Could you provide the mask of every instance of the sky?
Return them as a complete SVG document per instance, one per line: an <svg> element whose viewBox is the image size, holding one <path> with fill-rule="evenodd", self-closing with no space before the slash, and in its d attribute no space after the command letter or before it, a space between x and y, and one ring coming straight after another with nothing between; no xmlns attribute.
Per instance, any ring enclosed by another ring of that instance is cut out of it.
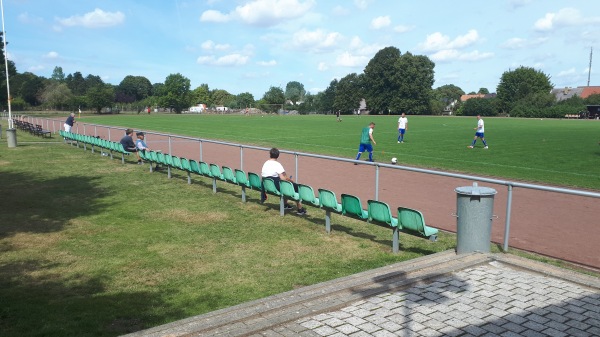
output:
<svg viewBox="0 0 600 337"><path fill-rule="evenodd" d="M456 85L467 93L485 88L494 93L503 73L524 66L534 68L548 75L555 88L585 86L588 81L591 49L597 56L592 66L590 85L600 85L600 0L495 0L491 1L401 0L247 0L3 0L8 59L15 62L18 73L29 72L49 78L57 65L66 75L78 72L100 76L105 82L117 85L128 75L147 77L152 83L162 83L168 75L179 73L191 80L191 90L205 83L212 89L223 89L234 95L248 91L258 101L271 86L285 88L287 83L293 81L301 82L309 93L315 94L326 89L330 82L352 73L361 74L369 61L381 48L393 46L402 52L428 56L435 64L435 88L448 84Z"/></svg>

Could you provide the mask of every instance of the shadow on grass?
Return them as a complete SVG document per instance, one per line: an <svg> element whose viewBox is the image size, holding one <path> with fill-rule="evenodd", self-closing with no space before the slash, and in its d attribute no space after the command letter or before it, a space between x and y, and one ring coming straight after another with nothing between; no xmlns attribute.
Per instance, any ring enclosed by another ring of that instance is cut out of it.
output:
<svg viewBox="0 0 600 337"><path fill-rule="evenodd" d="M106 292L104 285L106 281L102 276L78 275L67 278L63 276L44 273L53 267L53 263L46 261L22 261L0 266L0 272L3 276L0 282L0 300L3 304L0 310L0 334L5 337L14 336L113 336L138 331L149 327L147 322L160 322L171 321L184 315L182 311L171 308L164 310L167 305L159 292L137 291L114 293ZM156 312L161 312L161 317L157 317ZM35 276L41 273L46 276ZM154 308L164 308L159 311Z"/></svg>
<svg viewBox="0 0 600 337"><path fill-rule="evenodd" d="M78 268L79 261L74 255L62 262L54 261L55 255L40 259L27 256L27 250L46 249L29 243L28 237L12 239L19 234L41 234L44 241L44 235L64 231L71 220L90 215L106 212L112 205L103 200L112 193L99 185L100 178L77 176L42 179L32 174L3 172L0 187L0 254L5 254L0 264L0 335L4 337L11 336L113 336L136 331L182 317L182 311L169 305L165 299L169 294L132 289L115 293L108 290L109 277L100 273L88 274L75 272L64 275L61 270Z"/></svg>
<svg viewBox="0 0 600 337"><path fill-rule="evenodd" d="M48 233L62 230L69 220L82 216L100 213L111 205L101 203L99 199L104 198L109 192L97 187L94 178L79 176L63 177L47 180L40 180L38 176L21 173L6 173L2 174L2 182L0 186L0 199L2 203L0 210L0 218L4 220L0 228L0 238L4 238L21 232Z"/></svg>

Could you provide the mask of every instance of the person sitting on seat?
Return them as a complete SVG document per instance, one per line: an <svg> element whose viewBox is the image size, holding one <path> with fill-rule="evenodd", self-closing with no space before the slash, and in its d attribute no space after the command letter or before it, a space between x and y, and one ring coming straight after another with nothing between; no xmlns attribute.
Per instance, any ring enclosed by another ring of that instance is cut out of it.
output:
<svg viewBox="0 0 600 337"><path fill-rule="evenodd" d="M280 187L280 180L287 181L292 183L296 192L298 192L298 186L291 178L287 176L285 171L282 165L277 160L279 156L280 152L277 148L272 148L269 153L270 153L270 159L265 162L262 168L261 176L264 178L272 178L275 184L275 186L279 191ZM297 201L297 215L306 215L306 209L302 205L301 201ZM266 194L263 187L261 197L261 202L264 202L266 199ZM290 209L293 207L286 202L284 207L286 209Z"/></svg>
<svg viewBox="0 0 600 337"><path fill-rule="evenodd" d="M128 129L126 130L126 134L120 141L120 142L125 150L126 151L135 153L137 157L137 162L139 165L143 164L143 163L139 155L138 150L132 138L133 131L132 129Z"/></svg>

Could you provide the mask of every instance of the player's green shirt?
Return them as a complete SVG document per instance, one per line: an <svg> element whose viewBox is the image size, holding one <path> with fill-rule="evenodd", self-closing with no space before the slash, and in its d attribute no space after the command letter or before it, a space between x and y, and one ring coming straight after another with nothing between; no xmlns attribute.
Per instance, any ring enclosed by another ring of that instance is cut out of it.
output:
<svg viewBox="0 0 600 337"><path fill-rule="evenodd" d="M370 138L369 133L371 129L370 127L366 127L362 129L361 140L360 144L370 144Z"/></svg>

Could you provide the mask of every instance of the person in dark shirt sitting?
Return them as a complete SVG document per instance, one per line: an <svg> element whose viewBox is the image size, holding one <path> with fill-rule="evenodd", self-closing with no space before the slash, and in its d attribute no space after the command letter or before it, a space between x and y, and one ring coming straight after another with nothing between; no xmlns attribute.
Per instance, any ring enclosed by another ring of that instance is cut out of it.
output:
<svg viewBox="0 0 600 337"><path fill-rule="evenodd" d="M136 154L138 161L136 162L140 165L143 164L143 163L139 155L138 150L134 142L132 137L133 131L132 129L128 129L126 130L126 134L120 141L120 142L123 146L124 150L128 152L132 152Z"/></svg>

